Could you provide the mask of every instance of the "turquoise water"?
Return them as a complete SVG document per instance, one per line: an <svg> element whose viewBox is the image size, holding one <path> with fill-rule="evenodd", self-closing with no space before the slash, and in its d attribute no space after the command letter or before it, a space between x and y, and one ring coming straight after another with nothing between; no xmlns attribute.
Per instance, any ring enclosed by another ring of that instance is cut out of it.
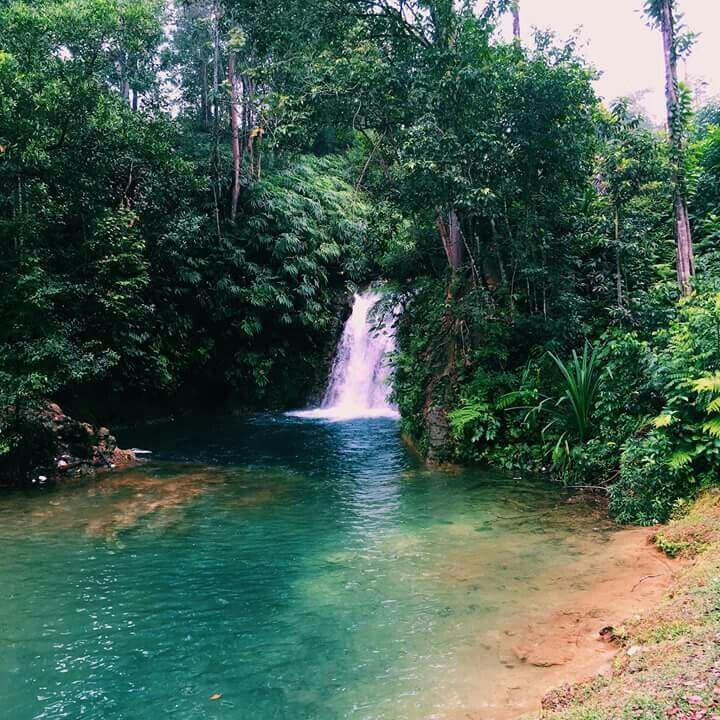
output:
<svg viewBox="0 0 720 720"><path fill-rule="evenodd" d="M477 471L446 473L425 471L400 442L396 423L389 420L326 423L260 415L249 419L193 420L149 427L121 436L122 443L155 449L154 462L134 470L33 495L13 495L0 498L0 716L6 720L89 718L96 720L192 719L295 720L460 718L471 704L476 710L499 682L512 682L513 668L497 650L499 630L541 605L547 588L542 578L554 576L591 551L578 538L590 523L580 505L568 505L555 489Z"/></svg>

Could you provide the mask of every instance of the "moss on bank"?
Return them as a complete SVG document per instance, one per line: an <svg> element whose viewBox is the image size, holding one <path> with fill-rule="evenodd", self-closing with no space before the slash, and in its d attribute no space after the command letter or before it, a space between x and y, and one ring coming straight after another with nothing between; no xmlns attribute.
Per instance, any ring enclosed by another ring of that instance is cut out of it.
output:
<svg viewBox="0 0 720 720"><path fill-rule="evenodd" d="M720 490L705 494L681 516L658 533L655 543L671 555L692 558L691 564L683 571L663 602L653 610L615 630L616 641L622 646L611 673L578 685L561 687L548 695L543 701L542 719L547 720L608 720L612 719L713 720L720 718Z"/></svg>

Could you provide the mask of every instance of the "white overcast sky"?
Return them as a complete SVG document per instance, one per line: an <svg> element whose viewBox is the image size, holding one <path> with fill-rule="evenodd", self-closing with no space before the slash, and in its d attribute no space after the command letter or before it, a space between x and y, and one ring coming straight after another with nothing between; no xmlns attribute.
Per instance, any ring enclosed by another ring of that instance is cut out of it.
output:
<svg viewBox="0 0 720 720"><path fill-rule="evenodd" d="M581 28L581 36L587 44L582 53L603 75L596 83L597 92L608 101L620 96L631 95L640 91L648 91L642 102L653 120L662 120L664 112L664 70L660 32L648 29L641 11L643 0L520 0L523 36L530 40L533 26L553 29L562 40L571 35L576 28ZM685 23L700 36L689 59L680 68L681 79L688 80L693 87L700 81L709 83L705 91L708 97L720 94L720 0L678 0L678 7L683 14Z"/></svg>

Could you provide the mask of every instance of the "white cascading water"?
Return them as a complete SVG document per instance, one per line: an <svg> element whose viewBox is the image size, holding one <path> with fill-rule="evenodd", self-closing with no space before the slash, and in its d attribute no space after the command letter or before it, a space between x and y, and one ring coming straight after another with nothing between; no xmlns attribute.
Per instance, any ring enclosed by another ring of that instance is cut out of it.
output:
<svg viewBox="0 0 720 720"><path fill-rule="evenodd" d="M390 322L384 323L379 329L375 329L371 316L372 309L382 296L372 289L354 295L351 314L345 325L332 367L328 386L320 407L312 410L296 411L288 414L298 417L334 420L345 420L382 417L399 418L398 410L390 401L391 388L389 384L390 369L387 355L395 350L394 332Z"/></svg>

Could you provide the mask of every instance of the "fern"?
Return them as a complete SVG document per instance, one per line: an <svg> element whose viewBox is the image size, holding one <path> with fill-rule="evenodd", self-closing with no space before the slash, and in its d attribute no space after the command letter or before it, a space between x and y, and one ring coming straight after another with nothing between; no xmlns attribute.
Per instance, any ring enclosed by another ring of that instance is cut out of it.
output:
<svg viewBox="0 0 720 720"><path fill-rule="evenodd" d="M712 414L720 412L720 395L715 398L708 403L706 407L706 411L708 414Z"/></svg>
<svg viewBox="0 0 720 720"><path fill-rule="evenodd" d="M651 424L654 428L658 429L668 427L674 423L676 418L674 411L668 411L658 416L651 420Z"/></svg>
<svg viewBox="0 0 720 720"><path fill-rule="evenodd" d="M496 405L497 409L504 410L517 409L517 406L523 403L527 403L530 401L537 400L537 391L533 389L521 389L509 392L503 395L497 400Z"/></svg>
<svg viewBox="0 0 720 720"><path fill-rule="evenodd" d="M499 430L500 424L495 414L495 407L490 403L475 399L465 399L460 407L448 413L448 417L453 435L458 441L467 436L471 444L482 443L488 443L496 438Z"/></svg>
<svg viewBox="0 0 720 720"><path fill-rule="evenodd" d="M691 386L695 392L700 393L707 392L715 394L720 394L720 371L712 375L690 381Z"/></svg>
<svg viewBox="0 0 720 720"><path fill-rule="evenodd" d="M720 439L720 417L715 417L703 423L702 428L704 432L712 436L712 437Z"/></svg>
<svg viewBox="0 0 720 720"><path fill-rule="evenodd" d="M687 450L678 450L673 453L668 460L667 465L674 470L678 470L687 466L692 462L695 456L695 453Z"/></svg>

